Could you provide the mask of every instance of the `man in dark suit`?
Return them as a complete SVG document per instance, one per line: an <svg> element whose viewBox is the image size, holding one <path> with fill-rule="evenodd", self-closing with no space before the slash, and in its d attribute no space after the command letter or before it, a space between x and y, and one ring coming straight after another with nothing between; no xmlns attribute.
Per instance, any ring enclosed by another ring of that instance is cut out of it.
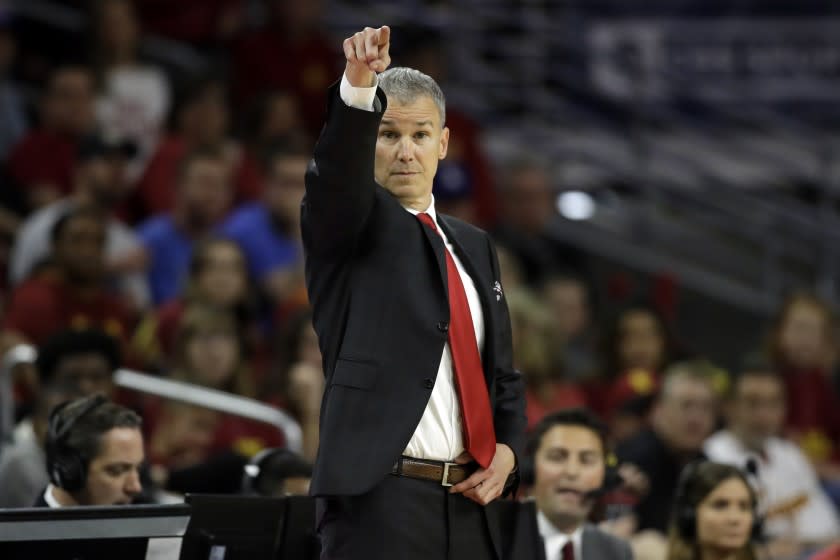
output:
<svg viewBox="0 0 840 560"><path fill-rule="evenodd" d="M586 521L598 496L622 481L614 467L607 464L606 429L603 423L586 409L568 409L546 416L536 427L529 441L527 450L528 460L532 462L534 481L534 500L518 503L505 504L502 519L508 520L505 524L509 540L505 546L505 559L514 560L631 560L633 556L628 543L601 530Z"/></svg>
<svg viewBox="0 0 840 560"><path fill-rule="evenodd" d="M522 444L525 423L522 378L512 367L510 323L495 251L488 234L463 222L435 213L432 184L439 160L445 158L449 137L443 95L434 80L416 70L397 68L387 71L390 29L364 29L343 42L347 62L341 85L332 86L329 96L327 120L308 170L301 218L307 284L327 380L320 417L320 445L310 492L318 497L317 524L322 543L322 559L396 559L497 558L501 552L500 531L494 509L484 507L515 485L516 459Z"/></svg>
<svg viewBox="0 0 840 560"><path fill-rule="evenodd" d="M132 503L142 490L139 471L145 459L140 417L131 410L111 402L101 393L63 403L51 411L45 445L50 483L35 503L34 507L48 507L124 505Z"/></svg>

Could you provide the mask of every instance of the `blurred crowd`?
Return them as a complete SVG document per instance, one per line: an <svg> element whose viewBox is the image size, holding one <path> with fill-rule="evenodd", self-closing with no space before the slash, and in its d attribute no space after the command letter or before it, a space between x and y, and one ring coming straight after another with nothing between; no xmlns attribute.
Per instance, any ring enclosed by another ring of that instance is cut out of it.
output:
<svg viewBox="0 0 840 560"><path fill-rule="evenodd" d="M127 367L263 401L288 411L303 427L303 458L313 461L318 445L318 416L324 381L319 348L309 317L299 234L299 204L304 192L303 176L324 112L325 90L340 77L340 50L323 25L322 3L312 0L179 0L100 0L87 3L64 2L86 22L76 34L59 33L0 9L0 351L24 342L38 347L35 365L14 369L17 429L0 453L0 507L29 505L46 483L45 473L35 479L50 408L70 398L100 393L140 413L151 479L171 492L240 490L242 466L263 449L284 446L284 435L259 424L183 403L138 395L115 387L114 370ZM606 496L599 515L619 533L646 547L665 531L681 466L701 456L742 466L755 465L776 558L792 557L840 536L840 358L834 313L828 304L809 294L791 295L768 326L765 346L744 349L744 363L728 371L699 354L673 330L675 309L666 277L651 298L637 300L592 265L590 256L549 236L548 225L555 216L556 189L547 165L527 152L506 162L490 162L481 147L481 127L464 108L449 106L446 115L452 138L448 157L439 170L434 192L437 208L490 230L497 240L512 323L516 367L525 375L529 427L554 410L585 405L606 420L618 460L628 466L626 487ZM395 64L418 67L446 85L446 68L430 32L414 30L394 54ZM189 70L148 50L150 36L200 52L203 63ZM254 4L261 5L261 18L246 17Z"/></svg>

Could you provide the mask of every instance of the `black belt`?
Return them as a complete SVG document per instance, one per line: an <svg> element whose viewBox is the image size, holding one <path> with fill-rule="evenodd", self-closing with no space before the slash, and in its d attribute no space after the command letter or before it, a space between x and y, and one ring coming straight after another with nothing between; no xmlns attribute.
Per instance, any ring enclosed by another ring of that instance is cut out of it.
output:
<svg viewBox="0 0 840 560"><path fill-rule="evenodd" d="M432 481L446 487L455 485L465 480L476 471L478 467L476 463L458 464L459 463L414 458L403 456L395 462L390 474L394 475Z"/></svg>

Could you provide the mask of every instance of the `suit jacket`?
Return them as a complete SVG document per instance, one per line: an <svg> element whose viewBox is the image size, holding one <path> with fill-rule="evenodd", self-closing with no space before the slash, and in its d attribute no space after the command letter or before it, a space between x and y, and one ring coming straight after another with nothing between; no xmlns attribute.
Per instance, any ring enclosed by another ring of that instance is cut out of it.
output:
<svg viewBox="0 0 840 560"><path fill-rule="evenodd" d="M507 539L503 544L503 560L546 560L544 541L538 529L536 504L533 500L524 502L501 502L496 505L500 510L502 533ZM633 556L631 548L627 542L603 531L591 524L586 523L583 528L581 543L582 557L575 560L632 560Z"/></svg>
<svg viewBox="0 0 840 560"><path fill-rule="evenodd" d="M340 98L337 84L330 89L327 119L306 174L306 192L302 205L302 236L306 259L306 282L323 359L326 384L320 415L320 444L311 486L313 495L358 495L372 488L388 474L416 429L431 394L447 336L449 317L445 256L442 239L401 206L396 198L374 181L374 158L378 127L388 101L378 89L376 103L382 110L371 112L348 107ZM485 232L454 218L438 214L438 221L473 279L482 302L486 331L482 362L494 418L497 441L509 445L518 457L523 444L525 423L522 376L512 368L510 321L501 285L498 261L491 239Z"/></svg>

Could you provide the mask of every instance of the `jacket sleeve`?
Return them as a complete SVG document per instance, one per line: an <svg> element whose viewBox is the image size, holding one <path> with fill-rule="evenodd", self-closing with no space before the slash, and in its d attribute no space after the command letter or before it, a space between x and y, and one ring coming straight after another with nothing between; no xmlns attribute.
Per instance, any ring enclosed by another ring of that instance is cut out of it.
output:
<svg viewBox="0 0 840 560"><path fill-rule="evenodd" d="M524 449L526 423L524 385L522 374L513 368L511 327L508 309L505 302L500 330L501 334L495 345L495 394L494 425L498 443L504 443L512 449L517 459L517 465L520 463ZM496 252L489 235L487 239L493 270L494 278L500 278L500 269Z"/></svg>
<svg viewBox="0 0 840 560"><path fill-rule="evenodd" d="M379 124L387 104L384 93L378 89L373 112L347 106L340 97L338 82L329 89L326 123L319 138L305 176L306 190L301 209L302 236L307 252L323 254L330 253L344 254L353 248L366 223L373 205L376 185L374 177L375 150Z"/></svg>

